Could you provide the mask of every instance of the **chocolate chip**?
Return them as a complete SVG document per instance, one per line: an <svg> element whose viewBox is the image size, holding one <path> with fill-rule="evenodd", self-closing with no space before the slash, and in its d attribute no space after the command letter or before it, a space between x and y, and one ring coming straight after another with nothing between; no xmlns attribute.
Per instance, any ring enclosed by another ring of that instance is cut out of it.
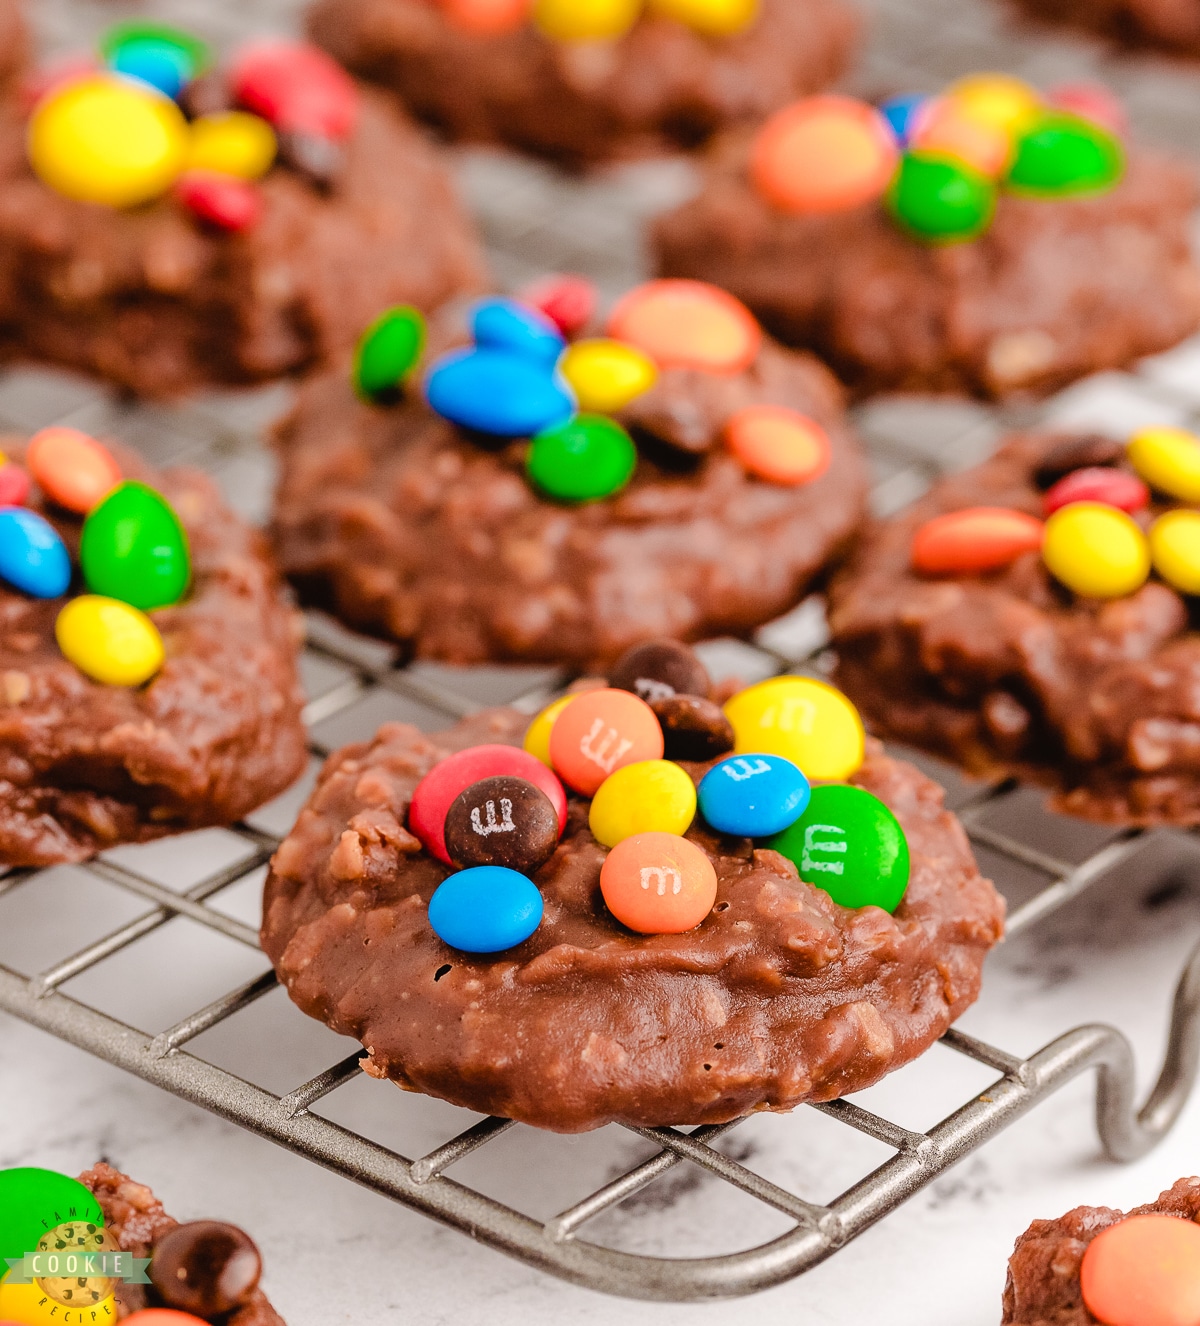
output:
<svg viewBox="0 0 1200 1326"><path fill-rule="evenodd" d="M323 191L331 191L342 172L345 162L345 154L341 145L333 140L319 135L294 132L283 132L278 135L279 158L282 162L307 178L310 182Z"/></svg>
<svg viewBox="0 0 1200 1326"><path fill-rule="evenodd" d="M1051 448L1034 471L1035 482L1040 489L1046 490L1067 474L1081 468L1100 466L1115 466L1125 456L1125 446L1120 442L1102 435L1085 435L1066 439Z"/></svg>
<svg viewBox="0 0 1200 1326"><path fill-rule="evenodd" d="M666 759L704 762L729 752L734 747L734 731L728 719L720 707L706 698L690 695L677 695L650 703L659 721L664 735L664 755Z"/></svg>
<svg viewBox="0 0 1200 1326"><path fill-rule="evenodd" d="M659 640L636 645L624 653L610 672L609 683L611 687L630 691L649 703L679 694L708 697L711 687L711 680L702 662L687 645L671 640Z"/></svg>
<svg viewBox="0 0 1200 1326"><path fill-rule="evenodd" d="M149 1275L160 1296L168 1306L206 1318L227 1312L247 1302L258 1285L261 1273L261 1257L255 1244L240 1228L223 1222L204 1220L179 1225L161 1237L154 1245Z"/></svg>
<svg viewBox="0 0 1200 1326"><path fill-rule="evenodd" d="M455 864L464 868L489 865L500 866L530 874L543 864L554 852L559 839L557 814L548 797L531 782L510 776L495 776L475 783L458 796L447 813L444 830L447 852Z"/></svg>

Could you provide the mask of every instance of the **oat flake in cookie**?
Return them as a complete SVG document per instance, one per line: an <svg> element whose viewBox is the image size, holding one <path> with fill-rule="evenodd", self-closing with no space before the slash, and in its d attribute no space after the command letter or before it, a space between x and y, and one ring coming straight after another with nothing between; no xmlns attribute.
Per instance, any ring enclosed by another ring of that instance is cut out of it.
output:
<svg viewBox="0 0 1200 1326"><path fill-rule="evenodd" d="M1200 721L1195 696L1200 667L1200 638L1193 624L1200 587L1200 439L1179 429L1151 428L1134 435L1126 445L1104 438L1029 433L1010 437L994 457L972 471L943 480L907 512L872 529L831 592L831 622L839 658L838 679L877 733L929 750L980 774L1010 773L1051 786L1057 809L1102 821L1143 825L1200 823Z"/></svg>
<svg viewBox="0 0 1200 1326"><path fill-rule="evenodd" d="M263 40L242 48L218 68L204 44L182 31L135 20L112 28L93 57L27 75L27 88L0 108L0 350L90 372L144 396L170 396L208 385L246 385L308 370L348 347L381 302L406 299L428 308L481 282L481 264L474 236L436 149L381 94L361 89L323 51L298 43Z"/></svg>
<svg viewBox="0 0 1200 1326"><path fill-rule="evenodd" d="M817 351L857 393L888 390L957 391L992 397L1052 390L1092 371L1121 365L1179 342L1200 322L1200 278L1189 247L1189 220L1197 200L1196 178L1188 163L1123 143L1120 106L1101 92L1070 89L1046 97L1007 75L976 75L954 83L939 96L899 97L878 107L843 97L813 97L780 111L758 131L728 135L712 148L704 191L656 223L654 242L662 275L710 280L738 295L782 341Z"/></svg>
<svg viewBox="0 0 1200 1326"><path fill-rule="evenodd" d="M861 29L858 16L844 0L609 0L582 5L575 0L541 0L500 6L461 0L320 0L308 18L311 36L357 74L389 88L414 113L455 141L499 143L575 165L693 148L730 124L756 122L791 98L827 87L847 68Z"/></svg>
<svg viewBox="0 0 1200 1326"><path fill-rule="evenodd" d="M489 298L471 307L466 333L448 317L434 323L423 359L413 310L392 310L367 331L352 371L333 372L307 385L277 436L282 469L272 524L278 558L303 595L356 628L395 638L418 656L465 663L495 660L542 660L582 666L610 664L627 646L658 635L692 639L747 632L792 607L840 556L860 523L867 483L861 453L847 426L837 385L820 363L767 340L741 304L711 286L654 282L626 294L601 332L561 328L525 301Z"/></svg>
<svg viewBox="0 0 1200 1326"><path fill-rule="evenodd" d="M1153 1202L1127 1213L1104 1207L1078 1207L1056 1220L1035 1220L1017 1241L1009 1263L1003 1302L1003 1326L1154 1326L1200 1320L1200 1178L1183 1178Z"/></svg>
<svg viewBox="0 0 1200 1326"><path fill-rule="evenodd" d="M749 688L726 705L734 749L708 764L677 764L646 721L651 709L631 692L592 685L534 723L512 710L492 710L432 738L396 723L330 757L312 797L275 856L266 886L262 943L291 997L304 1011L366 1045L368 1073L467 1107L562 1132L584 1131L614 1121L638 1125L709 1123L853 1093L923 1052L977 996L984 956L1002 933L1003 903L978 871L965 835L930 779L865 743L857 715L831 687L792 676ZM485 779L463 789L480 841L525 830L523 804L504 805L496 790L519 763L518 741L544 751L570 792L563 838L551 858L528 874L488 865L456 871L425 848L431 826L409 813L432 769L441 783ZM787 796L791 826L766 839L716 833L696 812L695 784L706 777L723 784L716 796L733 815L757 799ZM824 762L840 782L811 784L801 770ZM834 898L859 887L868 905L840 906ZM831 820L826 803L831 793L854 810ZM787 781L763 773L785 758L795 766ZM905 884L901 900L885 896L884 879ZM574 790L601 779L595 799Z"/></svg>
<svg viewBox="0 0 1200 1326"><path fill-rule="evenodd" d="M192 470L152 471L132 453L110 448L72 429L51 427L24 444L4 439L0 478L0 863L33 866L83 860L106 848L238 819L285 789L303 770L306 754L295 660L301 631L261 539L223 504L211 479Z"/></svg>

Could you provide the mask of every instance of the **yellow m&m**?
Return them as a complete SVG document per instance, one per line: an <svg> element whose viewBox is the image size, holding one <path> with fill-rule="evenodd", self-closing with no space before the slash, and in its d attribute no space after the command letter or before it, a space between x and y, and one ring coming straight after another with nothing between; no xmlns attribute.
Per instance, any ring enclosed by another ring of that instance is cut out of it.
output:
<svg viewBox="0 0 1200 1326"><path fill-rule="evenodd" d="M277 150L276 134L270 124L259 116L240 111L228 111L199 117L192 124L188 163L188 169L210 171L247 180L257 179L266 174L274 162Z"/></svg>
<svg viewBox="0 0 1200 1326"><path fill-rule="evenodd" d="M704 34L716 36L732 35L747 28L759 14L760 0L650 0L650 8L652 12L674 19Z"/></svg>
<svg viewBox="0 0 1200 1326"><path fill-rule="evenodd" d="M858 712L844 694L828 684L806 677L779 677L757 684L735 695L723 708L735 731L735 753L776 754L792 761L810 781L838 781L846 779L862 765L865 749L865 733Z"/></svg>
<svg viewBox="0 0 1200 1326"><path fill-rule="evenodd" d="M126 603L97 595L82 595L68 602L59 613L55 627L56 638L62 654L88 677L105 685L138 687L156 674L164 662L164 647L158 629L146 614Z"/></svg>
<svg viewBox="0 0 1200 1326"><path fill-rule="evenodd" d="M642 0L536 0L533 15L534 24L549 37L562 41L583 41L612 40L621 37L637 22L642 10Z"/></svg>
<svg viewBox="0 0 1200 1326"><path fill-rule="evenodd" d="M579 341L568 347L559 363L560 371L576 395L579 409L584 412L611 414L622 409L653 386L658 376L657 366L649 356L635 347L613 339L598 338Z"/></svg>
<svg viewBox="0 0 1200 1326"><path fill-rule="evenodd" d="M965 77L952 84L944 94L946 99L953 102L962 114L978 123L1000 129L1010 135L1016 135L1033 124L1044 108L1036 91L1020 79L1000 73L981 73Z"/></svg>
<svg viewBox="0 0 1200 1326"><path fill-rule="evenodd" d="M523 749L548 767L553 767L550 755L550 737L557 717L575 696L570 693L554 701L540 712L527 730L523 743Z"/></svg>
<svg viewBox="0 0 1200 1326"><path fill-rule="evenodd" d="M1140 431L1129 440L1126 454L1137 473L1151 486L1161 492L1188 502L1200 502L1200 438L1182 428L1156 427Z"/></svg>
<svg viewBox="0 0 1200 1326"><path fill-rule="evenodd" d="M1151 559L1155 569L1168 584L1185 594L1200 595L1200 512L1192 510L1174 510L1156 520L1148 534Z"/></svg>
<svg viewBox="0 0 1200 1326"><path fill-rule="evenodd" d="M1133 593L1146 581L1150 570L1150 553L1146 538L1137 524L1128 514L1108 505L1092 502L1078 502L1059 509L1046 522L1042 548L1043 559L1048 569L1064 585L1078 595L1105 599L1121 597Z"/></svg>
<svg viewBox="0 0 1200 1326"><path fill-rule="evenodd" d="M648 832L660 832L682 836L694 820L697 803L696 785L678 764L665 760L647 760L623 767L607 778L594 795L589 814L589 826L594 838L604 846L611 848L633 835Z"/></svg>
<svg viewBox="0 0 1200 1326"><path fill-rule="evenodd" d="M163 195L174 183L187 164L189 136L187 123L175 102L141 84L112 75L98 74L76 80L49 92L37 106L29 122L27 146L30 163L40 178L54 190L72 199L116 207L135 206Z"/></svg>

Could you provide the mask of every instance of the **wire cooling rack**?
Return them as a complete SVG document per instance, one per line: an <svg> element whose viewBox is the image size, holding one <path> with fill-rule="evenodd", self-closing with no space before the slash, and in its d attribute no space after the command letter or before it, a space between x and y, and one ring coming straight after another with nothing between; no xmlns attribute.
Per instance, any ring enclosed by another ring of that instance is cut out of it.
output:
<svg viewBox="0 0 1200 1326"><path fill-rule="evenodd" d="M1192 955L1177 989L1169 1044L1157 1085L1140 1109L1135 1100L1133 1051L1124 1036L1103 1024L1077 1027L1025 1059L952 1028L942 1045L999 1075L928 1131L915 1131L847 1100L810 1106L844 1127L866 1134L892 1151L889 1158L824 1205L766 1179L714 1145L739 1125L631 1129L654 1146L653 1154L548 1219L537 1219L449 1176L452 1167L518 1125L500 1118L485 1118L423 1155L409 1158L321 1115L319 1104L363 1074L358 1050L284 1094L268 1090L188 1049L199 1036L240 1015L277 987L275 974L266 970L152 1036L61 990L182 916L257 951L256 929L213 905L224 892L259 876L279 837L253 822L234 827L244 849L237 861L178 893L118 860L101 858L79 869L79 877L96 887L113 886L147 904L136 916L30 976L0 964L0 1008L143 1079L544 1271L598 1290L641 1299L686 1300L747 1294L798 1275L824 1260L996 1134L1087 1070L1097 1070L1096 1117L1103 1148L1115 1160L1129 1161L1148 1151L1174 1122L1194 1083L1200 1051L1200 948ZM363 733L384 716L416 718L426 728L446 725L479 706L479 696L535 709L564 680L552 673L393 667L387 650L357 641L315 620L303 664L312 697L306 714L318 756L337 739ZM786 1217L788 1231L753 1248L700 1258L649 1256L615 1249L587 1237L588 1224L683 1165L695 1166ZM1010 933L1032 925L1109 873L1128 867L1145 835L1116 833L1080 862L1065 861L992 822L1012 787L998 784L970 794L957 807L973 838L994 863L1035 871L1043 881L1011 914ZM727 640L702 649L716 673L737 669L754 678L791 669L821 667L820 604L810 603L766 633L784 653ZM38 885L39 871L11 871L0 879L0 925L5 898ZM387 1083L376 1089L394 1092L398 1111L405 1099Z"/></svg>

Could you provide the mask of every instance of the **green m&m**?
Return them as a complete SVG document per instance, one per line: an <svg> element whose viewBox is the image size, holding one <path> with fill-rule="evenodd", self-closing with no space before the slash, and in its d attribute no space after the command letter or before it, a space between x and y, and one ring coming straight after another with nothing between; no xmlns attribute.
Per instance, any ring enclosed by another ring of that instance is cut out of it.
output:
<svg viewBox="0 0 1200 1326"><path fill-rule="evenodd" d="M186 593L191 571L187 537L173 509L159 493L138 481L125 481L117 485L85 518L80 545L80 562L88 588L94 593L119 600L145 611L174 604Z"/></svg>
<svg viewBox="0 0 1200 1326"><path fill-rule="evenodd" d="M882 801L863 789L843 784L814 786L806 811L788 828L765 844L793 861L803 880L828 892L837 904L851 909L874 905L890 913L898 907L909 883L910 857L906 836L894 814Z"/></svg>
<svg viewBox="0 0 1200 1326"><path fill-rule="evenodd" d="M618 492L630 481L637 464L636 447L627 431L611 419L599 415L581 414L566 422L545 430L534 437L528 454L527 469L530 480L548 495L563 501L580 503L602 499Z"/></svg>
<svg viewBox="0 0 1200 1326"><path fill-rule="evenodd" d="M103 1226L105 1217L96 1199L84 1185L66 1175L40 1168L23 1167L0 1170L0 1269L7 1271L5 1259L22 1257L36 1250L40 1239L50 1230L67 1221L78 1221Z"/></svg>
<svg viewBox="0 0 1200 1326"><path fill-rule="evenodd" d="M994 213L996 202L996 187L984 175L962 162L946 156L918 151L905 153L887 194L887 206L898 223L917 238L933 243L949 243L974 239L988 227Z"/></svg>
<svg viewBox="0 0 1200 1326"><path fill-rule="evenodd" d="M393 404L399 397L403 380L417 364L425 345L426 325L423 315L414 306L402 305L389 308L369 325L360 338L356 348L353 366L353 384L358 396L369 402L379 404Z"/></svg>
<svg viewBox="0 0 1200 1326"><path fill-rule="evenodd" d="M1100 126L1068 113L1057 112L1044 115L1018 141L1006 183L1011 192L1033 196L1052 197L1098 191L1111 187L1120 179L1124 168L1124 152L1117 138Z"/></svg>

